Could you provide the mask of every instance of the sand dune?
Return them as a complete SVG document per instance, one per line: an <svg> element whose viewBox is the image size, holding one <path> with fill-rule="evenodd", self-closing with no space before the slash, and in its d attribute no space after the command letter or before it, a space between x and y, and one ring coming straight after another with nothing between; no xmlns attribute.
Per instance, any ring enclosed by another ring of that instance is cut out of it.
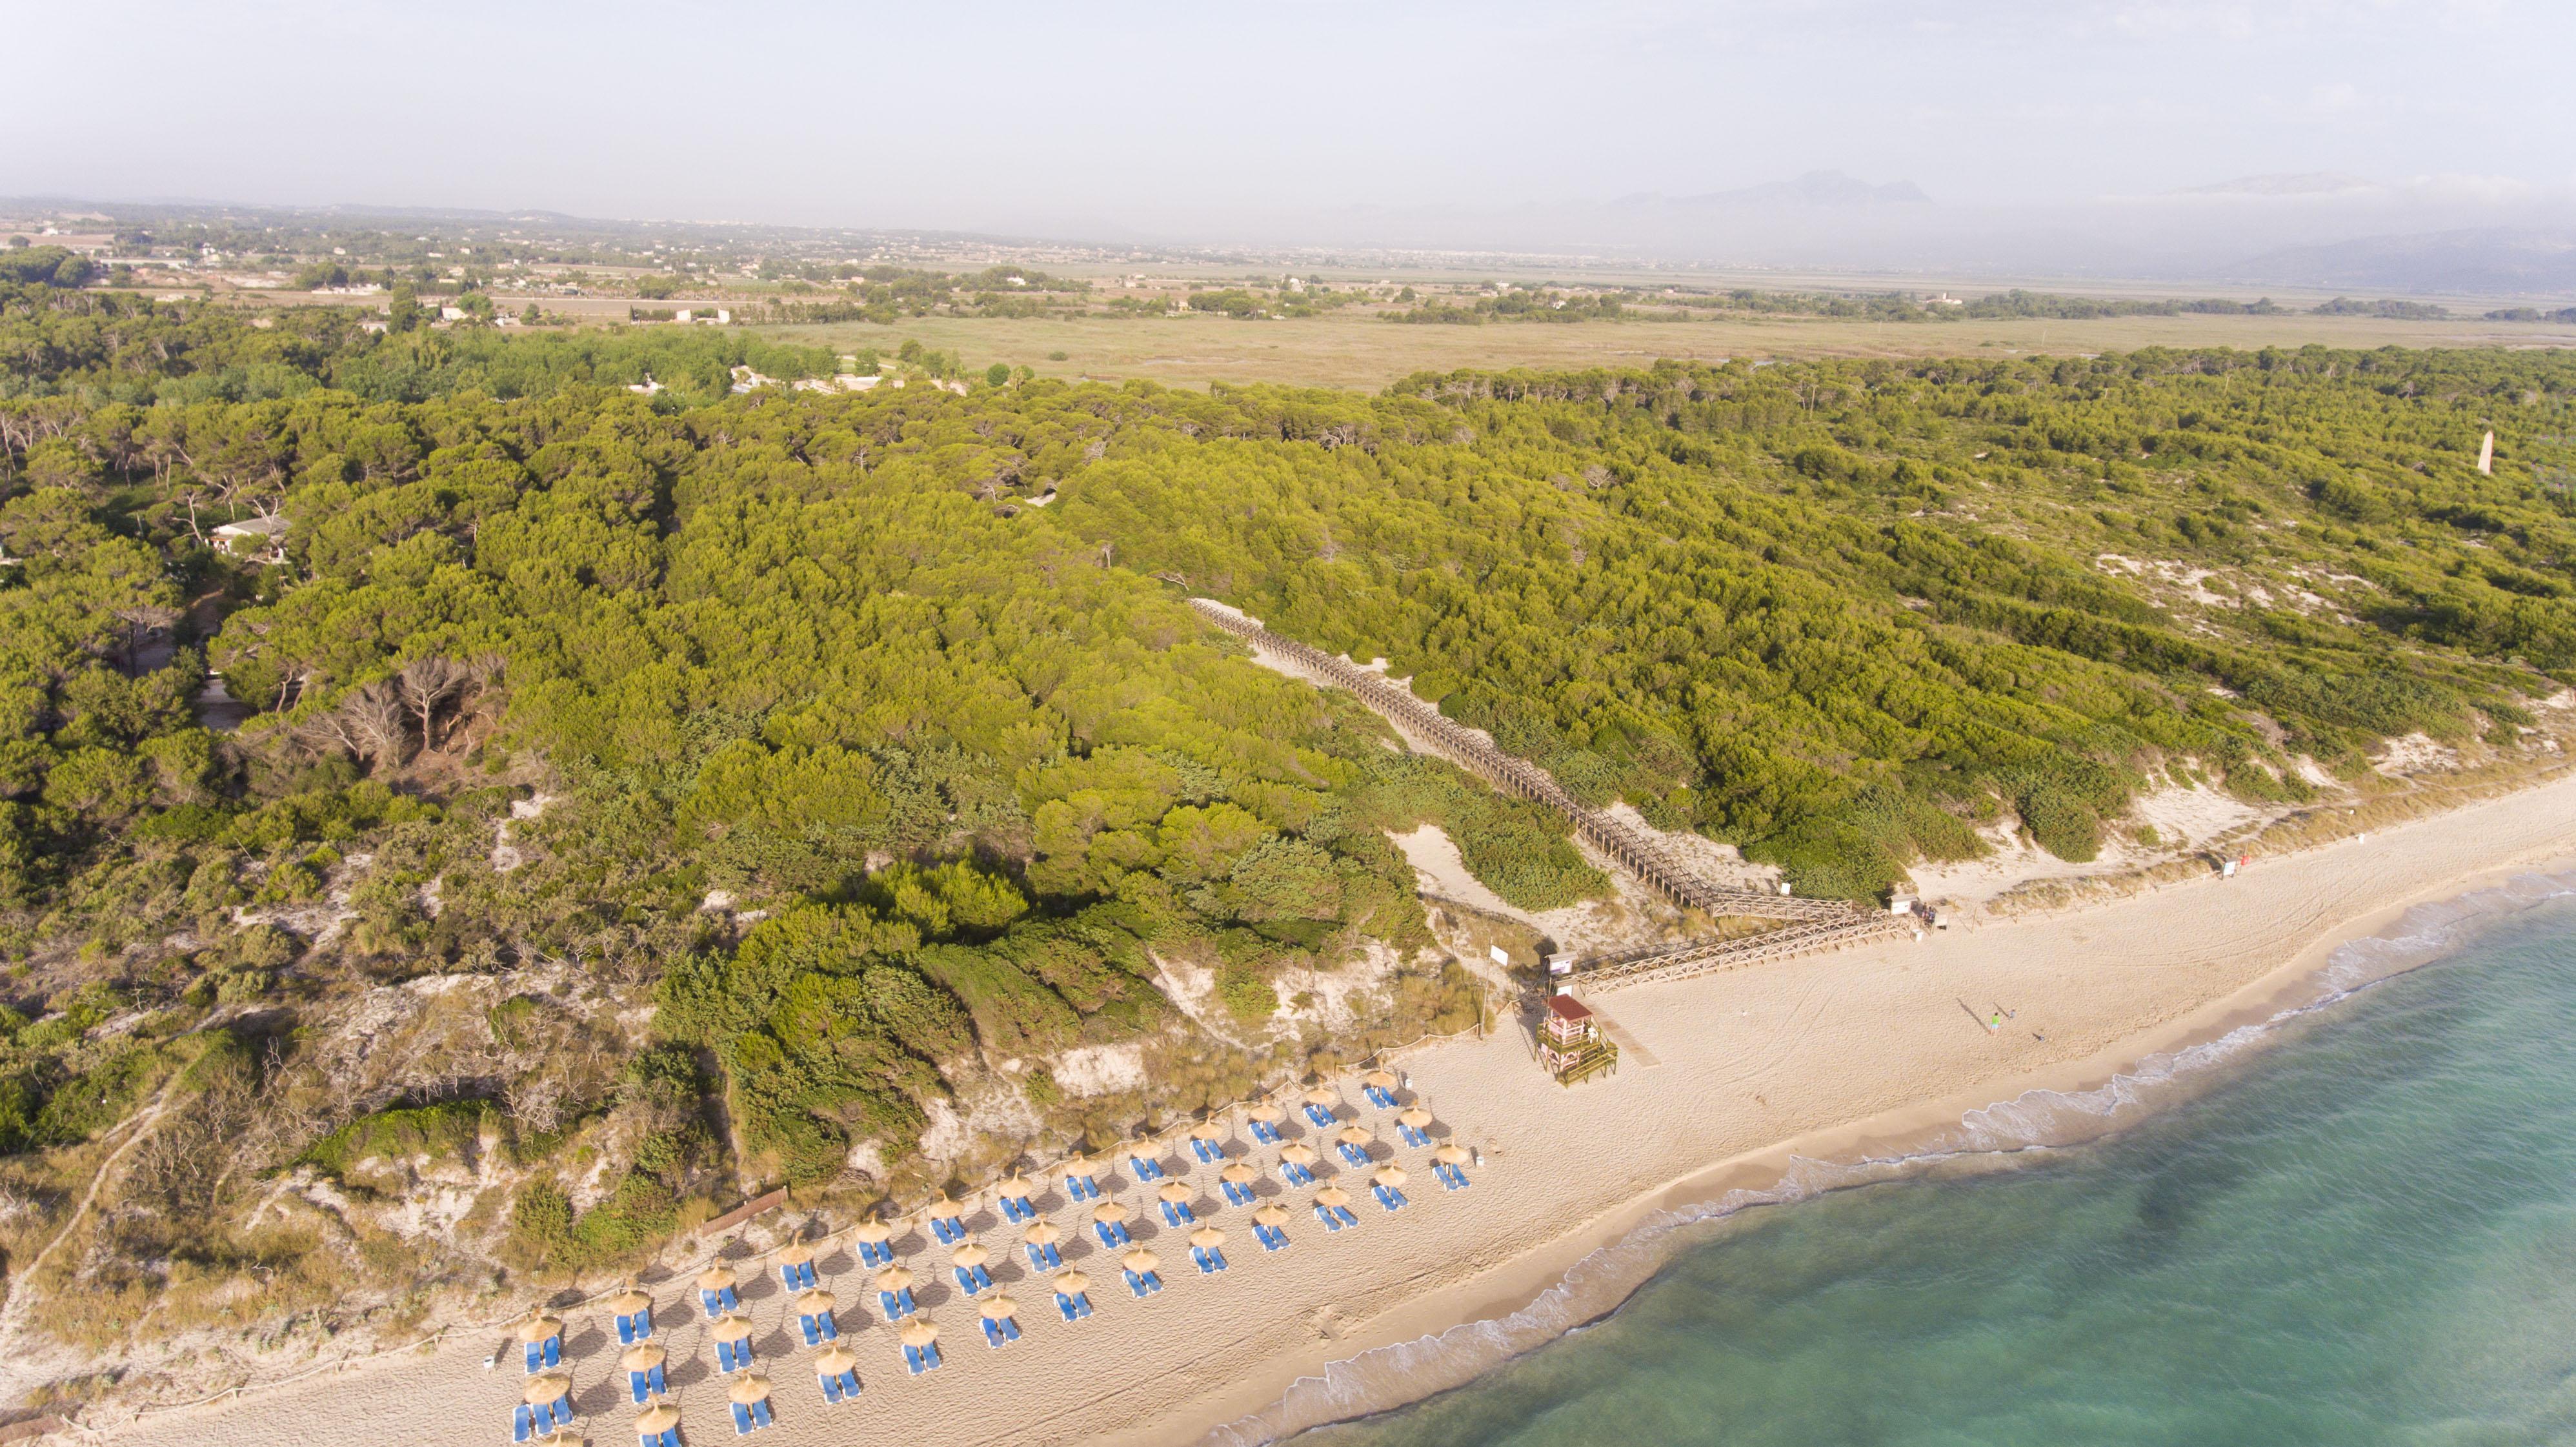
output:
<svg viewBox="0 0 2576 1447"><path fill-rule="evenodd" d="M1469 1191L1445 1193L1431 1180L1427 1151L1396 1147L1393 1119L1349 1091L1347 1107L1414 1176L1411 1207L1389 1217L1351 1180L1360 1227L1331 1237L1267 1169L1260 1190L1294 1209L1290 1250L1263 1253L1243 1209L1218 1209L1213 1166L1193 1169L1203 1212L1228 1231L1231 1271L1199 1277L1177 1233L1155 1221L1138 1233L1164 1257L1165 1292L1137 1302L1060 1191L1039 1198L1093 1282L1094 1317L1068 1326L990 1210L971 1221L995 1254L996 1275L1022 1306L1023 1341L990 1351L945 1272L945 1252L901 1239L948 1357L943 1370L910 1379L851 1258L837 1250L817 1264L843 1302L844 1341L858 1352L865 1396L852 1406L824 1406L775 1276L758 1260L741 1264L763 1367L777 1382L777 1427L756 1439L770 1447L894 1440L926 1447L989 1443L1240 1440L1335 1410L1310 1384L1286 1414L1271 1409L1298 1379L1363 1351L1521 1309L1576 1261L1655 1210L1774 1180L1795 1155L1829 1158L1959 1121L1962 1113L2035 1086L2097 1083L2137 1057L2219 1029L2298 981L2332 944L2411 902L2461 892L2482 875L2576 857L2576 777L2254 868L2237 880L2188 883L2079 912L1608 994L1597 1001L1658 1064L1568 1092L1547 1081L1518 1032L1435 1048L1401 1062L1444 1137L1481 1148L1487 1161ZM503 1442L523 1381L512 1360L486 1370L498 1333L376 1360L210 1405L90 1424L111 1442L253 1447L287 1433L313 1446ZM734 1435L701 1315L677 1283L660 1289L687 1440L705 1445ZM603 1312L574 1312L569 1343L584 1429L599 1444L629 1441L631 1415ZM1372 1395L1400 1377L1427 1391L1462 1371L1427 1353L1378 1372ZM1996 1005L2017 1012L1999 1034L1970 1018ZM1230 1149L1266 1169L1276 1153L1238 1141Z"/></svg>

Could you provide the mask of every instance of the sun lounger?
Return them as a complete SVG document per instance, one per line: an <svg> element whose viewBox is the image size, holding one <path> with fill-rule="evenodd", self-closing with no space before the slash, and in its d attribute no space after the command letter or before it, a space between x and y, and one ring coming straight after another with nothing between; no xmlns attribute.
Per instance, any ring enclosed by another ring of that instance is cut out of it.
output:
<svg viewBox="0 0 2576 1447"><path fill-rule="evenodd" d="M861 1264L871 1270L892 1265L895 1259L890 1242L862 1242L857 1243Z"/></svg>
<svg viewBox="0 0 2576 1447"><path fill-rule="evenodd" d="M1431 1141L1430 1135L1400 1122L1398 1128L1400 1137L1407 1146L1418 1148L1427 1147Z"/></svg>
<svg viewBox="0 0 2576 1447"><path fill-rule="evenodd" d="M790 1291L814 1290L819 1283L812 1261L800 1262L780 1263L779 1270L783 1285Z"/></svg>
<svg viewBox="0 0 2576 1447"><path fill-rule="evenodd" d="M1034 1219L1038 1213L1029 1198L1015 1198L1003 1197L996 1201L1007 1223L1020 1224Z"/></svg>
<svg viewBox="0 0 2576 1447"><path fill-rule="evenodd" d="M1396 1109L1397 1102L1391 1093L1375 1085L1364 1086L1364 1094L1371 1103L1381 1109Z"/></svg>
<svg viewBox="0 0 2576 1447"><path fill-rule="evenodd" d="M653 1330L650 1307L632 1313L620 1314L614 1318L620 1346L631 1346L650 1337Z"/></svg>
<svg viewBox="0 0 2576 1447"><path fill-rule="evenodd" d="M774 1419L768 1402L764 1400L750 1404L735 1403L731 1404L737 1435L748 1435L753 1431L773 1425Z"/></svg>
<svg viewBox="0 0 2576 1447"><path fill-rule="evenodd" d="M536 1432L536 1408L522 1403L514 1409L513 1442L526 1443Z"/></svg>
<svg viewBox="0 0 2576 1447"><path fill-rule="evenodd" d="M1159 1203L1167 1225L1176 1228L1197 1224L1195 1215L1189 1203L1167 1201Z"/></svg>
<svg viewBox="0 0 2576 1447"><path fill-rule="evenodd" d="M716 1343L720 1371L727 1374L748 1369L754 1364L752 1347L749 1337L736 1341L720 1341Z"/></svg>
<svg viewBox="0 0 2576 1447"><path fill-rule="evenodd" d="M1308 1102L1302 1108L1307 1119L1318 1129L1329 1129L1334 1123L1334 1117L1329 1110L1318 1104Z"/></svg>
<svg viewBox="0 0 2576 1447"><path fill-rule="evenodd" d="M1058 1248L1051 1243L1032 1243L1024 1243L1024 1249L1034 1269L1051 1271L1061 1269L1063 1264Z"/></svg>
<svg viewBox="0 0 2576 1447"><path fill-rule="evenodd" d="M1096 1234L1108 1250L1120 1250L1131 1244L1131 1238L1122 1223L1095 1221L1094 1226Z"/></svg>
<svg viewBox="0 0 2576 1447"><path fill-rule="evenodd" d="M1163 1289L1157 1272L1137 1272L1129 1269L1124 1274L1133 1294L1137 1297L1141 1298Z"/></svg>
<svg viewBox="0 0 2576 1447"><path fill-rule="evenodd" d="M1098 1198L1101 1192L1095 1177L1087 1175L1066 1176L1064 1181L1069 1197L1076 1202Z"/></svg>
<svg viewBox="0 0 2576 1447"><path fill-rule="evenodd" d="M883 1313L889 1322L897 1321L912 1314L916 1310L910 1290L906 1288L899 1292L878 1291L878 1295Z"/></svg>
<svg viewBox="0 0 2576 1447"><path fill-rule="evenodd" d="M1249 1122L1248 1129L1256 1142L1268 1145L1278 1144L1281 1138L1275 1126L1265 1121L1256 1119Z"/></svg>
<svg viewBox="0 0 2576 1447"><path fill-rule="evenodd" d="M1470 1183L1463 1170L1456 1166L1445 1163L1435 1163L1434 1174L1443 1184L1446 1189L1453 1190L1466 1188Z"/></svg>
<svg viewBox="0 0 2576 1447"><path fill-rule="evenodd" d="M861 1388L856 1371L852 1369L838 1373L818 1373L818 1381L827 1403L837 1403L858 1398Z"/></svg>
<svg viewBox="0 0 2576 1447"><path fill-rule="evenodd" d="M989 1274L985 1268L979 1266L974 1268L952 1267L952 1274L964 1294L971 1298L991 1285Z"/></svg>
<svg viewBox="0 0 2576 1447"><path fill-rule="evenodd" d="M1350 1142L1339 1142L1336 1146L1337 1151L1345 1162L1354 1168L1365 1169L1369 1163L1369 1158L1364 1148Z"/></svg>
<svg viewBox="0 0 2576 1447"><path fill-rule="evenodd" d="M646 1405L653 1396L667 1393L668 1389L664 1366L658 1363L646 1370L629 1372L630 1392L634 1404L639 1406Z"/></svg>
<svg viewBox="0 0 2576 1447"><path fill-rule="evenodd" d="M639 1447L682 1447L679 1429L675 1426L656 1433L638 1433Z"/></svg>
<svg viewBox="0 0 2576 1447"><path fill-rule="evenodd" d="M737 1294L731 1286L713 1290L701 1290L700 1295L702 1303L708 1317L713 1319L736 1310L738 1306Z"/></svg>
<svg viewBox="0 0 2576 1447"><path fill-rule="evenodd" d="M1220 1188L1229 1203L1238 1207L1252 1205L1255 1199L1249 1188L1231 1181L1220 1181Z"/></svg>
<svg viewBox="0 0 2576 1447"><path fill-rule="evenodd" d="M1408 1203L1406 1198L1400 1190L1384 1185L1372 1185L1372 1192L1385 1210L1392 1212L1400 1209Z"/></svg>
<svg viewBox="0 0 2576 1447"><path fill-rule="evenodd" d="M1334 1208L1319 1203L1314 1206L1315 1214L1328 1231L1337 1232L1343 1229L1344 1224L1338 1217Z"/></svg>
<svg viewBox="0 0 2576 1447"><path fill-rule="evenodd" d="M1131 1154L1130 1161L1136 1180L1140 1182L1151 1182L1163 1179L1164 1173L1157 1162L1140 1154Z"/></svg>
<svg viewBox="0 0 2576 1447"><path fill-rule="evenodd" d="M941 1362L936 1343L918 1348L905 1344L903 1351L909 1374L917 1375L939 1367Z"/></svg>
<svg viewBox="0 0 2576 1447"><path fill-rule="evenodd" d="M808 1345L815 1346L837 1339L837 1325L832 1313L827 1311L811 1314L799 1314L800 1327Z"/></svg>
<svg viewBox="0 0 2576 1447"><path fill-rule="evenodd" d="M556 1363L546 1359L546 1346L559 1342L557 1338L549 1338L542 1342L528 1342L523 1344L525 1372L535 1374Z"/></svg>
<svg viewBox="0 0 2576 1447"><path fill-rule="evenodd" d="M1087 1293L1074 1293L1056 1292L1055 1299L1060 1311L1068 1323L1087 1317L1093 1312L1087 1297Z"/></svg>
<svg viewBox="0 0 2576 1447"><path fill-rule="evenodd" d="M1223 1152L1220 1146L1215 1142L1195 1137L1191 1137L1190 1146L1197 1160L1203 1164L1213 1164L1223 1160Z"/></svg>
<svg viewBox="0 0 2576 1447"><path fill-rule="evenodd" d="M936 1239L941 1245L953 1245L962 1240L968 1234L960 1217L952 1215L944 1217L933 1217L929 1223Z"/></svg>
<svg viewBox="0 0 2576 1447"><path fill-rule="evenodd" d="M1220 1248L1205 1248L1193 1246L1191 1252L1194 1261L1202 1274L1211 1274L1226 1270L1228 1265Z"/></svg>
<svg viewBox="0 0 2576 1447"><path fill-rule="evenodd" d="M1266 1250L1273 1251L1285 1248L1290 1242L1284 1231L1256 1222L1253 1228L1257 1238Z"/></svg>
<svg viewBox="0 0 2576 1447"><path fill-rule="evenodd" d="M1311 1185L1315 1178L1308 1169L1294 1162L1282 1161L1280 1167L1282 1177L1290 1186L1301 1187Z"/></svg>

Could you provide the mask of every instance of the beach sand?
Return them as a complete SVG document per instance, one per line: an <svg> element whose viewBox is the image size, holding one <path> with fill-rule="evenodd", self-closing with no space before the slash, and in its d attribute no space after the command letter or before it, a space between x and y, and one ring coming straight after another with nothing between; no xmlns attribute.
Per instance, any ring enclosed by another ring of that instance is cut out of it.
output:
<svg viewBox="0 0 2576 1447"><path fill-rule="evenodd" d="M1485 1153L1471 1190L1442 1192L1422 1150L1392 1152L1413 1173L1410 1208L1389 1217L1353 1186L1359 1229L1328 1237L1297 1193L1266 1173L1260 1190L1292 1207L1290 1250L1263 1253L1242 1210L1217 1210L1233 1269L1199 1277L1175 1231L1139 1230L1164 1258L1165 1292L1136 1302L1059 1191L1039 1198L1094 1281L1095 1316L1067 1326L1016 1250L1017 1229L977 1217L1003 1285L1020 1301L1024 1340L998 1352L984 1347L972 1307L945 1286L919 1293L948 1356L941 1371L910 1379L849 1255L837 1249L817 1264L844 1304L842 1340L858 1352L866 1393L855 1406L823 1405L773 1271L744 1262L745 1301L779 1408L764 1447L888 1440L929 1447L987 1443L1240 1441L1452 1384L1485 1358L1449 1345L1373 1355L1317 1385L1328 1364L1522 1310L1598 1248L1620 1241L1657 1213L1776 1182L1796 1159L1842 1160L1956 1127L1967 1112L2036 1089L2094 1087L2137 1060L2264 1015L2298 991L2336 943L2375 930L2411 903L2452 896L2507 873L2576 859L2576 776L2357 839L2259 862L2235 880L2193 881L2077 911L1599 995L1597 1003L1655 1064L1566 1091L1538 1071L1521 1030L1429 1048L1399 1062L1445 1135ZM524 1379L509 1356L487 1371L497 1331L348 1366L213 1404L88 1423L105 1441L253 1447L286 1433L314 1446L495 1442L506 1431ZM700 1314L670 1282L657 1289L688 1441L708 1444L734 1435ZM597 1443L627 1441L632 1413L602 1312L572 1312L569 1352L585 1432ZM945 1278L944 1254L905 1240L916 1273ZM1396 1144L1392 1118L1364 1106L1344 1109L1378 1128L1380 1156ZM1974 1017L2014 1011L1998 1033ZM1214 1201L1213 1167L1193 1171Z"/></svg>

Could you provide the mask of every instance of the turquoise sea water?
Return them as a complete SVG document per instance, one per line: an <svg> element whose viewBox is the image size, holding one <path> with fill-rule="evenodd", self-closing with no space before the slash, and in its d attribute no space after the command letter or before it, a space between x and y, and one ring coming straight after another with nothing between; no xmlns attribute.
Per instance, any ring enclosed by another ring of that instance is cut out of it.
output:
<svg viewBox="0 0 2576 1447"><path fill-rule="evenodd" d="M1299 1436L1296 1447L1417 1447L1726 1444L1730 1447L2204 1444L2460 1447L2576 1442L2576 899L2559 898L2484 921L2452 952L2276 1027L2269 1041L2203 1073L2184 1099L2088 1146L2016 1154L2009 1168L1941 1172L1741 1214L1714 1238L1685 1248L1613 1314L1425 1403Z"/></svg>

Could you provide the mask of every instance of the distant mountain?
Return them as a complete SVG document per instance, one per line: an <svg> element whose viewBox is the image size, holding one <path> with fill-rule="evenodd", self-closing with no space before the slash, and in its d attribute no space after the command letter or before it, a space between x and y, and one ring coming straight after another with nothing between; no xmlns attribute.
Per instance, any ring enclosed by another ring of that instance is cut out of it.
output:
<svg viewBox="0 0 2576 1447"><path fill-rule="evenodd" d="M2183 188L2171 194L2195 196L2243 196L2278 197L2341 195L2378 189L2378 184L2366 178L2344 173L2313 172L2309 173L2279 173L2239 177L2207 185Z"/></svg>
<svg viewBox="0 0 2576 1447"><path fill-rule="evenodd" d="M2257 284L2374 291L2383 293L2576 294L2576 232L2483 228L2429 233L2368 236L2331 244L2291 247L2263 253L2227 269L2226 280Z"/></svg>
<svg viewBox="0 0 2576 1447"><path fill-rule="evenodd" d="M1669 197L1654 192L1622 198L1618 205L1629 207L1714 208L1815 207L1860 207L1887 204L1926 204L1931 200L1913 181L1901 180L1875 185L1836 170L1811 171L1794 179L1684 197Z"/></svg>

